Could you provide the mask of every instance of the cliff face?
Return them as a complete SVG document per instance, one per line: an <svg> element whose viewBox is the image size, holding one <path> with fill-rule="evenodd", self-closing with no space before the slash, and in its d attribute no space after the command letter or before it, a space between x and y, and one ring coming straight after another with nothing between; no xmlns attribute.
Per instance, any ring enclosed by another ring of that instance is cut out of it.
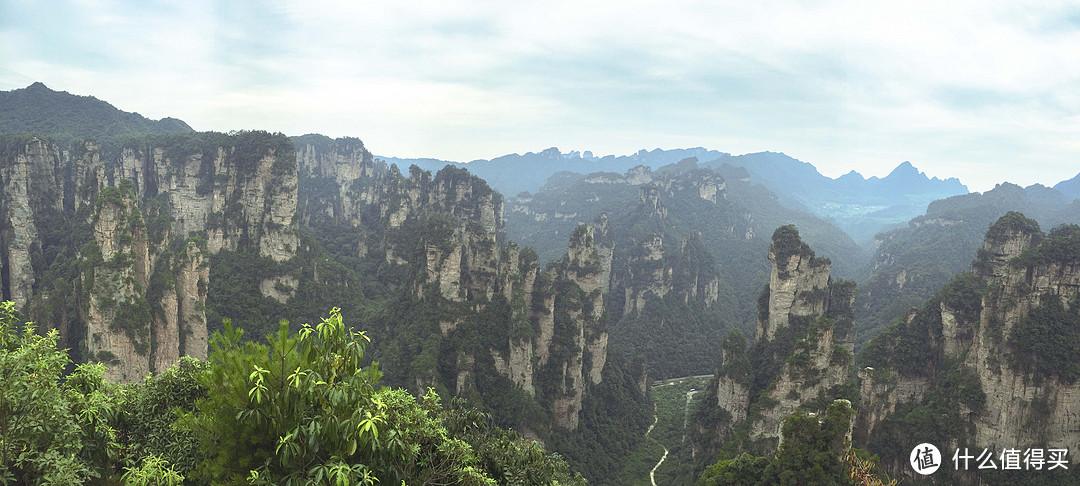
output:
<svg viewBox="0 0 1080 486"><path fill-rule="evenodd" d="M77 359L105 361L109 379L121 381L141 380L148 372L163 370L183 355L206 357L207 329L205 310L209 277L209 256L222 250L247 250L280 263L293 257L300 242L295 222L297 178L291 145L286 138L256 131L229 135L209 133L143 137L114 146L103 156L96 142L80 142L68 147L26 136L6 137L0 167L2 221L0 236L4 297L12 299L36 321L60 329L63 341Z"/></svg>
<svg viewBox="0 0 1080 486"><path fill-rule="evenodd" d="M919 309L913 309L906 319L870 344L861 361L871 365L860 372L864 407L856 424L856 444L875 444L891 434L898 434L897 409L914 410L937 406L955 421L953 432L941 434L940 441L954 445L961 442L987 448L1080 447L1080 389L1076 347L1080 285L1080 228L1065 225L1044 236L1035 222L1011 212L991 226L969 274L958 277ZM907 353L922 358L916 363L903 358ZM886 457L898 465L903 459ZM924 344L915 343L919 335Z"/></svg>
<svg viewBox="0 0 1080 486"><path fill-rule="evenodd" d="M301 192L299 219L313 226L347 224L361 234L355 255L407 273L404 307L423 310L431 318L435 331L426 352L432 361L415 360L411 369L416 386L443 386L459 395L472 396L479 393L514 394L504 387L514 387L549 408L551 426L576 429L587 390L602 381L607 355L607 336L604 299L610 277L613 246L605 243L606 221L578 227L573 233L565 257L542 271L536 252L506 243L502 196L465 170L448 166L434 175L412 166L406 178L397 168L373 159L358 140L304 136L296 140L301 187L310 189ZM428 340L427 335L394 337L398 329L385 329L386 339ZM493 384L489 372L505 378L506 385ZM441 361L445 367L440 371L433 361ZM549 426L529 423L527 428Z"/></svg>
<svg viewBox="0 0 1080 486"><path fill-rule="evenodd" d="M104 167L98 156L96 143L86 142L64 148L33 137L6 139L6 154L0 161L0 182L2 189L0 196L0 252L4 278L0 284L4 296L23 308L29 302L37 282L31 254L42 251L43 238L38 229L44 223L47 231L55 227L64 214L91 205L104 183Z"/></svg>
<svg viewBox="0 0 1080 486"><path fill-rule="evenodd" d="M710 398L696 421L695 449L713 451L719 444L735 439L740 447L763 451L775 450L780 440L780 430L785 417L802 408L816 410L838 398L845 398L852 379L854 338L854 315L852 307L855 296L854 283L842 281L833 282L829 277L829 261L815 256L792 226L784 226L774 232L768 255L772 265L769 285L763 290L759 302L759 320L754 344L745 352L742 336L732 336L725 341L723 363L708 391ZM746 437L736 437L735 431L741 422L746 422Z"/></svg>
<svg viewBox="0 0 1080 486"><path fill-rule="evenodd" d="M148 265L149 259L145 223L135 207L132 191L110 188L97 205L92 220L95 248L89 248L84 260L91 266L84 274L83 281L88 297L88 304L85 318L88 354L89 359L100 361L107 365L107 377L114 381L138 381L150 371L150 351L149 308L143 293L149 283Z"/></svg>
<svg viewBox="0 0 1080 486"><path fill-rule="evenodd" d="M775 236L768 255L771 264L770 279L768 286L767 307L765 315L759 315L758 327L755 336L756 340L771 340L775 338L777 330L788 326L792 317L822 316L828 303L829 265L827 260L817 258L805 251L805 246L796 250L787 251L779 247L794 243L778 241ZM785 234L782 238L791 238Z"/></svg>
<svg viewBox="0 0 1080 486"><path fill-rule="evenodd" d="M622 319L640 316L648 300L671 298L698 309L706 309L717 301L719 290L719 276L713 258L705 248L696 232L677 238L677 232L667 218L667 209L663 201L666 191L664 187L646 184L640 188L638 205L635 216L622 224L656 228L651 231L633 231L632 244L629 250L620 255L621 259L614 276L613 284L622 290ZM714 203L718 190L722 195L723 183L706 181L695 188L701 190L708 189ZM665 186L672 186L673 182L667 180Z"/></svg>
<svg viewBox="0 0 1080 486"><path fill-rule="evenodd" d="M166 200L172 220L171 232L184 239L192 232L206 232L208 252L215 253L221 250L257 249L260 254L279 262L293 258L298 244L297 226L294 221L298 199L296 163L292 145L285 136L246 131L232 137L213 134L178 135L160 142L123 148L115 169L117 180L132 180L142 203L161 194ZM197 143L198 147L187 145Z"/></svg>
<svg viewBox="0 0 1080 486"><path fill-rule="evenodd" d="M110 145L104 153L93 142L66 148L28 137L3 139L0 164L0 249L5 297L14 298L38 321L61 329L79 359L105 362L109 379L131 382L172 365L180 356L206 357L208 336L207 310L221 314L219 306L237 306L249 311L303 308L318 290L335 292L354 283L373 290L380 280L390 290L366 292L409 317L371 323L390 349L411 360L396 367L416 387L439 386L473 398L501 395L521 397L548 412L547 423L531 424L546 432L552 427L576 429L585 398L604 381L608 340L605 298L609 285L614 251L605 219L575 229L564 258L542 270L536 252L506 243L502 196L463 169L446 168L435 175L412 167L406 177L397 168L373 159L358 140L306 136L292 139L259 132L229 134L201 133L152 136ZM366 280L351 277L355 271L321 253L319 237L300 238L300 223L327 236L321 243L351 242L343 255L372 269ZM342 292L327 299L364 295ZM262 295L245 302L252 289Z"/></svg>
<svg viewBox="0 0 1080 486"><path fill-rule="evenodd" d="M554 278L556 283L555 304L552 309L555 319L555 334L572 337L572 341L549 351L549 355L556 353L565 359L556 361L545 358L546 366L556 370L557 378L553 405L554 425L572 430L577 428L583 399L587 385L596 385L602 381L602 372L606 361L608 338L604 305L604 294L607 289L611 266L612 248L599 243L607 226L602 221L600 227L580 226L572 234L566 258L556 266Z"/></svg>

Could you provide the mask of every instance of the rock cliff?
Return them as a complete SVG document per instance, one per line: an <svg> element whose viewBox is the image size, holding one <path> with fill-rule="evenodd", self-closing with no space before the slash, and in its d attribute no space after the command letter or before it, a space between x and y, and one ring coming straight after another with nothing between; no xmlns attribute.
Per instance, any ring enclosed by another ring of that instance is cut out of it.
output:
<svg viewBox="0 0 1080 486"><path fill-rule="evenodd" d="M723 442L736 441L737 448L759 451L772 451L777 447L784 418L798 410L820 411L836 398L850 398L853 380L854 316L852 306L855 296L855 286L852 282L830 280L829 261L818 257L799 237L798 231L792 226L783 226L774 231L768 255L772 265L769 284L763 289L759 302L759 318L754 344L746 351L744 338L737 334L727 337L723 347L723 362L708 391L708 396L695 421L695 450L714 451Z"/></svg>
<svg viewBox="0 0 1080 486"><path fill-rule="evenodd" d="M1080 292L1080 226L1061 226L1044 236L1036 222L1012 211L991 225L969 273L960 275L922 306L870 343L860 356L862 409L856 423L855 444L883 449L877 452L899 473L906 458L898 457L912 440L933 441L952 447L961 444L993 449L1040 447L1080 448L1080 384L1079 352L1075 344L1080 336L1080 319L1077 315ZM936 427L906 418L925 411L947 417L946 427Z"/></svg>
<svg viewBox="0 0 1080 486"><path fill-rule="evenodd" d="M310 135L296 139L301 189L298 218L314 226L325 224L350 225L361 235L354 253L358 258L372 259L389 268L401 268L410 276L403 281L410 290L398 298L405 309L423 309L433 326L412 328L421 335L407 336L411 341L431 339L417 351L426 358L413 360L409 377L412 384L444 386L458 395L515 394L505 388L512 387L549 408L551 426L575 430L588 388L601 382L608 353L604 296L609 286L613 249L606 235L606 220L578 227L571 236L565 257L541 270L536 252L506 242L502 196L464 169L448 166L434 174L411 167L406 178L397 167L372 158L357 139L331 139ZM398 325L379 331L381 339L394 341L406 339ZM507 381L501 385L487 374L487 368Z"/></svg>
<svg viewBox="0 0 1080 486"><path fill-rule="evenodd" d="M284 136L255 131L232 134L196 133L136 137L120 142L111 141L106 149L88 140L68 146L28 136L4 137L0 173L2 183L0 233L4 298L12 299L37 322L60 329L64 345L71 348L76 359L105 361L109 378L121 381L141 380L147 372L163 370L183 355L205 357L208 331L205 311L208 289L210 256L223 250L250 251L277 263L294 258L299 242L296 222L297 178L291 143Z"/></svg>
<svg viewBox="0 0 1080 486"><path fill-rule="evenodd" d="M590 391L603 383L609 361L606 296L612 277L613 241L605 218L573 230L565 257L543 269L535 251L506 242L502 196L466 170L449 167L434 174L411 167L407 174L374 159L359 140L304 136L291 140L279 134L241 132L157 135L107 142L105 149L90 141L69 147L27 137L4 137L0 163L0 260L5 297L16 299L37 321L59 328L79 360L105 362L109 379L132 382L172 365L180 356L206 357L210 315L220 320L231 307L251 314L252 323L324 311L307 309L331 301L353 306L359 298L368 306L364 323L384 345L379 358L390 364L387 378L419 387L435 386L480 401L510 398L548 417L520 427L524 430L577 429ZM707 280L689 293L704 298L710 284Z"/></svg>

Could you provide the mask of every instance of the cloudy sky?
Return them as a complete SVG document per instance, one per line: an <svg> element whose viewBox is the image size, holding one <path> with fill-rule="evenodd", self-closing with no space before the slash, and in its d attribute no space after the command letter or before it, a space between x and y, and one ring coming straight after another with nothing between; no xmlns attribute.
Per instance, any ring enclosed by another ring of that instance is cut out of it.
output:
<svg viewBox="0 0 1080 486"><path fill-rule="evenodd" d="M497 2L418 1L342 2L145 2L0 0L0 90L18 89L38 80L54 89L97 97L152 118L177 116L198 130L262 129L295 135L312 132L360 137L375 154L469 160L550 148L620 155L653 148L705 147L732 153L780 151L813 164L833 178L850 170L881 177L905 159L932 176L958 177L973 190L987 190L999 181L1052 184L1080 173L1080 4L1060 2L902 1L747 2L743 1Z"/></svg>

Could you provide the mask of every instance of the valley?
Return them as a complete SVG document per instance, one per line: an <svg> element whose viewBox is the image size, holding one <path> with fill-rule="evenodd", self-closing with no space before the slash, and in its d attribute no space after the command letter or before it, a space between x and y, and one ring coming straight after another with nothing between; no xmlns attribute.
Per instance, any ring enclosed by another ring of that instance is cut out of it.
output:
<svg viewBox="0 0 1080 486"><path fill-rule="evenodd" d="M199 132L177 119L155 121L37 84L0 95L0 287L8 312L3 329L5 366L28 366L20 353L48 353L50 366L10 376L51 378L36 385L80 408L103 402L110 418L69 422L81 476L118 477L152 453L188 477L247 473L294 475L294 432L280 432L277 449L249 452L277 465L232 471L225 456L199 456L196 440L222 440L220 433L262 407L266 375L278 378L277 399L350 402L369 415L347 424L363 433L456 444L460 449L429 452L463 462L451 473L486 484L580 484L727 484L741 474L811 483L849 474L856 456L875 465L874 480L916 479L905 461L912 445L930 440L941 447L1080 446L1071 418L1078 413L1077 378L1080 205L1071 179L1052 186L1003 184L972 194L957 178L930 178L906 161L885 177L823 177L814 166L780 153L731 154L704 149L653 150L617 157L552 149L467 163L378 157L358 138L247 131ZM189 433L156 450L146 434L165 430L176 417L133 415L135 396L171 384L194 391L175 400ZM264 363L269 348L311 353L308 370ZM941 474L954 483L1007 483L1013 475ZM350 344L323 359L304 341L321 321L321 346ZM418 477L426 473L388 459L384 477ZM89 457L92 440L104 440L117 461ZM334 444L346 457L377 453L361 443ZM288 395L311 372L310 396ZM318 394L348 375L349 392ZM7 469L7 445L0 445L0 479ZM62 416L89 417L94 413L69 408ZM1072 468L1051 478L1068 483ZM18 333L27 320L39 331ZM4 415L0 430L16 431ZM22 465L17 479L36 474ZM106 131L92 120L113 120Z"/></svg>

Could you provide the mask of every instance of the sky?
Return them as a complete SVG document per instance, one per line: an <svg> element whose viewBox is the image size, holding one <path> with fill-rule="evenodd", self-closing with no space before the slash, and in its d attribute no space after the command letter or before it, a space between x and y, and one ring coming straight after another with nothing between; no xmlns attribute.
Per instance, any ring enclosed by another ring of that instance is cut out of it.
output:
<svg viewBox="0 0 1080 486"><path fill-rule="evenodd" d="M1051 185L1080 173L1080 3L978 1L633 1L607 2L311 1L145 2L0 0L0 90L18 89L40 80L52 89L96 97L151 118L177 117L199 130L261 129L295 135L307 133L360 137L376 155L467 161L551 148L623 155L643 149L702 147L736 154L779 151L813 164L832 178L854 169L866 176L884 176L905 160L933 177L956 177L977 192L1003 182Z"/></svg>

